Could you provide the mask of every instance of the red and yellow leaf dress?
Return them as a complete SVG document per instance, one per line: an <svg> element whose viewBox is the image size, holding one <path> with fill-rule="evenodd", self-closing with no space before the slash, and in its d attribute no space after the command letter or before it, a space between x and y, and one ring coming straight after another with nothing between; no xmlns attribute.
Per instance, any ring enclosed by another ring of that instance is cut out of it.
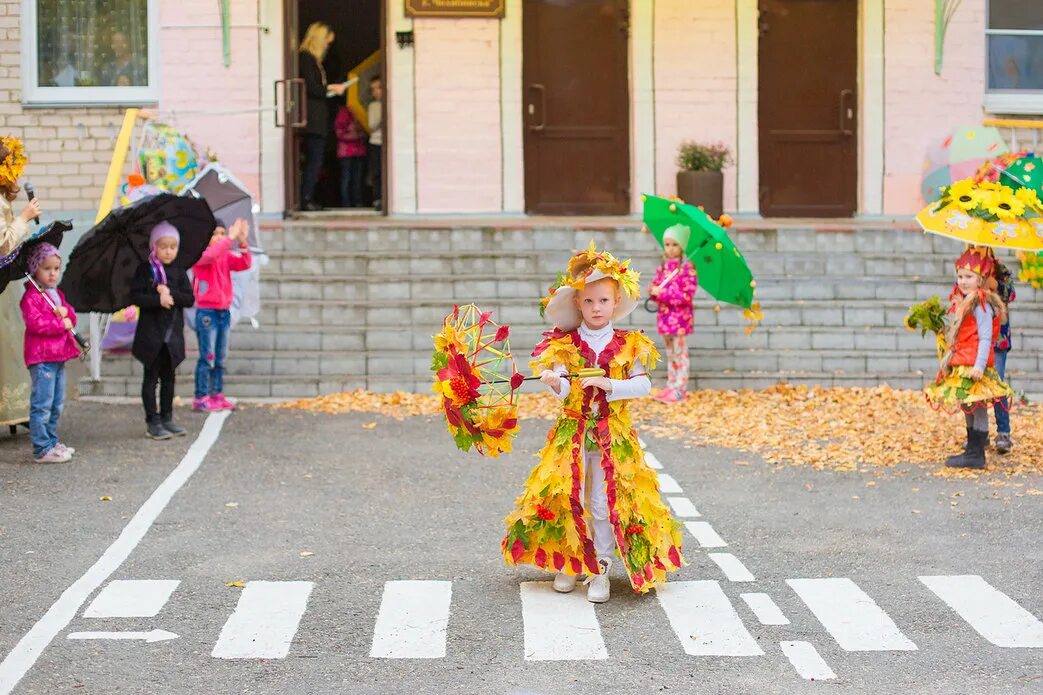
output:
<svg viewBox="0 0 1043 695"><path fill-rule="evenodd" d="M593 388L581 389L576 379L563 403L562 412L550 430L538 464L531 472L514 510L505 519L507 534L502 544L505 560L509 565L532 564L541 569L574 575L600 572L583 497L585 449L600 451L611 523L616 543L634 590L643 593L665 582L667 573L685 565L681 552L681 525L675 521L659 495L656 472L647 465L630 417L627 400L608 401L605 391ZM627 379L636 363L650 373L659 357L653 342L640 332L616 330L608 344L597 357L576 331L554 331L545 334L545 340L536 348L531 365L536 373L563 366L570 374L587 367L602 367L609 379Z"/></svg>

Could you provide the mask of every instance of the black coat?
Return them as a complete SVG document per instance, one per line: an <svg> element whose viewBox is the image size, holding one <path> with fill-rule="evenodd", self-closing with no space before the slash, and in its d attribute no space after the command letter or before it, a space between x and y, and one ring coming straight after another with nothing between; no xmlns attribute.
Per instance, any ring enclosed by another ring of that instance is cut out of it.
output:
<svg viewBox="0 0 1043 695"><path fill-rule="evenodd" d="M310 53L306 51L301 51L299 61L299 76L305 80L305 86L307 110L307 123L303 129L304 134L327 136L330 128L327 92L327 84L324 73L317 59Z"/></svg>
<svg viewBox="0 0 1043 695"><path fill-rule="evenodd" d="M194 296L186 269L171 265L165 266L168 287L174 300L174 307L167 309L162 307L154 283L150 264L146 261L137 268L131 286L131 302L139 307L139 315L132 350L133 356L147 366L152 365L159 355L163 345L167 345L173 366L179 365L185 359L185 348L183 308L194 306Z"/></svg>

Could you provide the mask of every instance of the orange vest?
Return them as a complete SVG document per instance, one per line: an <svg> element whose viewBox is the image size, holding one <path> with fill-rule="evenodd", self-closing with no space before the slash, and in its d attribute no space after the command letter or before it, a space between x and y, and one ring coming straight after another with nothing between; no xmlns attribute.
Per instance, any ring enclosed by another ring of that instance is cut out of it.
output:
<svg viewBox="0 0 1043 695"><path fill-rule="evenodd" d="M977 322L974 317L972 309L964 319L957 334L955 350L950 361L950 366L973 366L976 361L978 346L978 335ZM993 340L990 340L988 357L986 367L994 367L994 342L999 331L1000 321L998 316L994 313L992 324L992 330Z"/></svg>

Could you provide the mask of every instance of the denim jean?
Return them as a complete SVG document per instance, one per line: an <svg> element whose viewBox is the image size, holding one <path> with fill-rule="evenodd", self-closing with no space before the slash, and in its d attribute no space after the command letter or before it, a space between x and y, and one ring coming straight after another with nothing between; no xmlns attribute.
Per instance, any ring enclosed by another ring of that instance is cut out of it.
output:
<svg viewBox="0 0 1043 695"><path fill-rule="evenodd" d="M29 367L31 379L30 408L30 434L34 457L41 458L58 443L57 430L58 424L63 408L65 396L65 366L63 362L37 363Z"/></svg>
<svg viewBox="0 0 1043 695"><path fill-rule="evenodd" d="M996 402L994 406L994 411L997 428L998 433L1010 434L1011 429L1009 411L1010 403L1007 397ZM1001 379L1005 379L1005 368L1008 351L995 350L995 368Z"/></svg>
<svg viewBox="0 0 1043 695"><path fill-rule="evenodd" d="M372 193L375 206L378 201L382 201L383 194L382 173L382 145L371 145L369 148L369 157L370 175L372 182Z"/></svg>
<svg viewBox="0 0 1043 695"><path fill-rule="evenodd" d="M197 309L195 321L199 345L199 358L195 372L195 397L213 396L223 391L224 364L227 356L231 314L229 310L207 309Z"/></svg>
<svg viewBox="0 0 1043 695"><path fill-rule="evenodd" d="M361 207L363 203L362 196L362 186L366 161L364 157L348 157L339 159L340 167L340 180L339 185L341 206L347 208Z"/></svg>

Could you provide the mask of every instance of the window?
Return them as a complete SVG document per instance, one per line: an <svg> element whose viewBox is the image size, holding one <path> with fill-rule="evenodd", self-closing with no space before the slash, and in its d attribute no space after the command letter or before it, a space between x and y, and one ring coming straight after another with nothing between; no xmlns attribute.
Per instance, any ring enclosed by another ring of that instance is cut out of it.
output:
<svg viewBox="0 0 1043 695"><path fill-rule="evenodd" d="M23 77L24 101L29 104L129 104L152 103L158 100L158 2L154 0L23 0Z"/></svg>
<svg viewBox="0 0 1043 695"><path fill-rule="evenodd" d="M987 80L986 109L995 113L1026 114L1043 115L1043 2L1039 0L989 0L986 31L987 51Z"/></svg>

